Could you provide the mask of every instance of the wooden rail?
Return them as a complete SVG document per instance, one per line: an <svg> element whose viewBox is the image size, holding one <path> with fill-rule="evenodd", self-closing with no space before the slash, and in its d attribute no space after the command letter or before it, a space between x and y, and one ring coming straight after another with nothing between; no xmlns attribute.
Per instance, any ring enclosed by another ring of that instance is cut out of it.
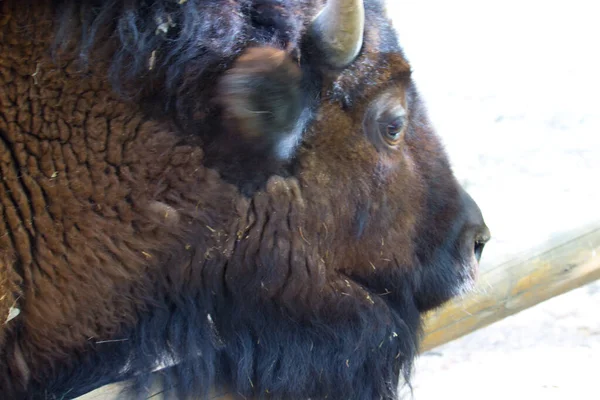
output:
<svg viewBox="0 0 600 400"><path fill-rule="evenodd" d="M600 226L595 228L589 229L571 239L548 250L531 257L499 265L481 272L475 291L464 298L454 300L442 308L427 315L425 325L425 337L420 350L425 351L450 341L544 301L595 280L600 279Z"/></svg>

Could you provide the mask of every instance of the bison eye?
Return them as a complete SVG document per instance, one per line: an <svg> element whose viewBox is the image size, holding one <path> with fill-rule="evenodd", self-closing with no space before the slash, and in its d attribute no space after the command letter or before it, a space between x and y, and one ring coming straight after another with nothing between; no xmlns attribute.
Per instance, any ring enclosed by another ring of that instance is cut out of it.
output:
<svg viewBox="0 0 600 400"><path fill-rule="evenodd" d="M402 140L404 136L406 121L406 114L404 108L400 106L396 106L381 115L378 122L379 127L379 131L386 144L392 147L396 147Z"/></svg>
<svg viewBox="0 0 600 400"><path fill-rule="evenodd" d="M405 116L402 115L395 118L391 121L386 124L384 123L380 123L380 129L384 136L384 138L390 145L394 145L398 143L402 138L402 134L404 130Z"/></svg>
<svg viewBox="0 0 600 400"><path fill-rule="evenodd" d="M409 122L409 116L407 110L403 105L404 95L401 91L392 89L384 92L380 95L371 103L366 112L363 124L365 132L378 151L390 151L395 152L400 149L406 133Z"/></svg>

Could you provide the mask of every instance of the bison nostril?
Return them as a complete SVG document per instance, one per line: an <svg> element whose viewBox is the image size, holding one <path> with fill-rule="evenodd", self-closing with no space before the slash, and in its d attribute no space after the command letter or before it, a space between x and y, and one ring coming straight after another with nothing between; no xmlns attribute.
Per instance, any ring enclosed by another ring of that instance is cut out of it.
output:
<svg viewBox="0 0 600 400"><path fill-rule="evenodd" d="M484 242L480 242L476 241L474 245L474 254L477 261L478 262L480 262L481 257L485 244Z"/></svg>
<svg viewBox="0 0 600 400"><path fill-rule="evenodd" d="M476 236L474 242L474 254L478 262L480 262L481 256L486 243L490 240L490 233L488 228L484 226L484 229L477 235Z"/></svg>

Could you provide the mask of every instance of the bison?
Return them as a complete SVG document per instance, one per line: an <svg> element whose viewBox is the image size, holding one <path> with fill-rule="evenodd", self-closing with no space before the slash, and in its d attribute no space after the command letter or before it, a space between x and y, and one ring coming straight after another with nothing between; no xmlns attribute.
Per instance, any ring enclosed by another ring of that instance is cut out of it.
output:
<svg viewBox="0 0 600 400"><path fill-rule="evenodd" d="M479 208L456 181L441 143L432 128L383 4L380 0L24 0L2 0L0 8L0 391L6 399L67 399L108 383L129 380L131 394L139 396L158 378L175 398L206 398L215 387L248 398L291 399L394 399L400 377L408 379L419 342L421 315L472 285L481 252L489 236Z"/></svg>

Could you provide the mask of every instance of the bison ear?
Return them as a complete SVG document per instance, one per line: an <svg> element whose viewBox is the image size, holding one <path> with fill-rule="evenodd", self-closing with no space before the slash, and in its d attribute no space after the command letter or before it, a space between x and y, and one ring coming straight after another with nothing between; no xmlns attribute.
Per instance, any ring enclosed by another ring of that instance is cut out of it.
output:
<svg viewBox="0 0 600 400"><path fill-rule="evenodd" d="M224 119L230 138L240 141L246 147L246 151L253 150L264 156L283 160L291 157L301 135L300 121L303 108L301 86L302 74L299 67L294 63L285 51L269 47L248 48L236 61L233 66L219 81L219 101L224 113Z"/></svg>

